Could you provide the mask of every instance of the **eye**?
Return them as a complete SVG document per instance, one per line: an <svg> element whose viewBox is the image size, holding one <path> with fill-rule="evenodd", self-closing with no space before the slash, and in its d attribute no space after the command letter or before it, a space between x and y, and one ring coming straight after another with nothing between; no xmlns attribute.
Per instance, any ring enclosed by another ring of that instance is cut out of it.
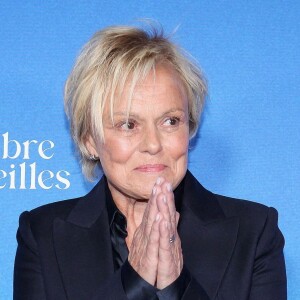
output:
<svg viewBox="0 0 300 300"><path fill-rule="evenodd" d="M171 117L167 118L164 122L164 124L171 126L175 126L179 124L180 120L180 118L176 117Z"/></svg>
<svg viewBox="0 0 300 300"><path fill-rule="evenodd" d="M128 120L128 121L121 123L119 126L121 129L126 130L126 131L135 129L136 126L136 122L132 121L133 120Z"/></svg>

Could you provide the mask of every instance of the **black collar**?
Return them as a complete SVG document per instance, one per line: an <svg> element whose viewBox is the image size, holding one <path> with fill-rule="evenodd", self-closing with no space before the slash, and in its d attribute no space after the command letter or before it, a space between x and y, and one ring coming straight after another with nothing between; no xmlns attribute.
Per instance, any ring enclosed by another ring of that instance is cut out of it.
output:
<svg viewBox="0 0 300 300"><path fill-rule="evenodd" d="M113 200L110 190L108 186L106 177L104 177L105 187L105 198L107 211L109 224L110 228L115 221L122 229L122 230L126 231L127 227L127 222L126 218L122 212L118 209L114 201Z"/></svg>

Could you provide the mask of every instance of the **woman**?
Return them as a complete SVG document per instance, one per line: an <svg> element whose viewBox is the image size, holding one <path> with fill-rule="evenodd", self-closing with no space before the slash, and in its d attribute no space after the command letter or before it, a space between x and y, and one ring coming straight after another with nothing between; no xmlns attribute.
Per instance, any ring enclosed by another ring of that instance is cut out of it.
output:
<svg viewBox="0 0 300 300"><path fill-rule="evenodd" d="M284 239L277 226L277 210L262 205L213 194L202 187L187 169L189 139L196 133L206 92L205 80L196 66L182 51L155 29L147 31L132 27L110 27L96 33L83 49L67 81L65 89L65 107L70 120L72 135L80 153L84 173L92 179L96 167L101 167L104 176L91 192L84 197L47 205L21 215L18 233L18 247L15 264L14 299L197 299L286 299L286 283L283 253Z"/></svg>

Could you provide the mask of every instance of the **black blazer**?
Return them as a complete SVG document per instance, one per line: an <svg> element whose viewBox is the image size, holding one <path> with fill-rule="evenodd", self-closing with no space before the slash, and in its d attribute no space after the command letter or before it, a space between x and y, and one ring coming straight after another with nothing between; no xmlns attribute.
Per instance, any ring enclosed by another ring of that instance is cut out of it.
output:
<svg viewBox="0 0 300 300"><path fill-rule="evenodd" d="M208 299L203 290L205 290L210 299L247 300L286 300L286 279L283 252L284 239L277 225L277 210L259 204L216 195L203 188L188 171L185 182L179 229L183 252L184 262L193 277L182 299L186 300ZM59 202L40 207L30 212L24 212L21 216L17 235L18 245L15 263L14 284L14 299L48 300L72 299L70 300L109 299L126 300L121 281L120 270L114 273L108 218L105 203L104 180L101 180L89 194L81 198Z"/></svg>

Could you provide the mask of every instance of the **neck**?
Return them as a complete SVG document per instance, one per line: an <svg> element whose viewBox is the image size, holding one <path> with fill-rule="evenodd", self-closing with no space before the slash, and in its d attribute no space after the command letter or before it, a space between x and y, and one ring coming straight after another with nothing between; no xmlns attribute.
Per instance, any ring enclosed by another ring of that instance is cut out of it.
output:
<svg viewBox="0 0 300 300"><path fill-rule="evenodd" d="M141 223L148 201L144 199L138 200L139 199L134 199L122 193L116 189L108 182L108 186L110 190L113 200L119 210L123 213L127 220L127 228L128 236L126 240L128 246L130 245L134 234L136 230Z"/></svg>

